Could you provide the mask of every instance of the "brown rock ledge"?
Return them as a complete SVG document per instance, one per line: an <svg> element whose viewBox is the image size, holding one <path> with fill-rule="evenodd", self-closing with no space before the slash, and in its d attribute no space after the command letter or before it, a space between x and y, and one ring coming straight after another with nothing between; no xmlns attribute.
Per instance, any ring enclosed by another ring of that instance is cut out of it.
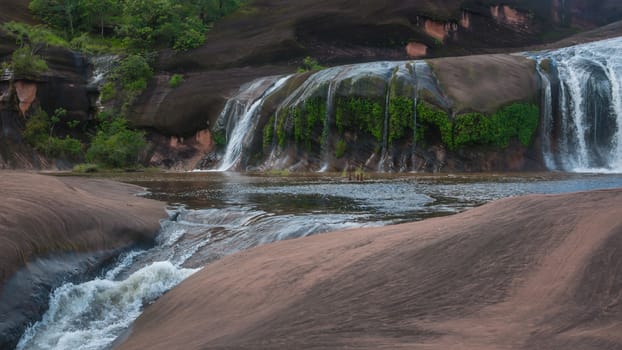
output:
<svg viewBox="0 0 622 350"><path fill-rule="evenodd" d="M0 253L0 286L17 270L35 258L51 254L58 254L72 252L88 252L124 248L136 243L152 240L158 232L160 219L166 216L161 202L138 197L134 195L142 190L140 187L103 180L68 177L60 178L48 176L16 172L0 172Z"/></svg>
<svg viewBox="0 0 622 350"><path fill-rule="evenodd" d="M405 349L621 349L622 342L622 189L560 195L534 195L497 201L455 216L402 225L325 234L267 245L225 258L206 267L147 308L119 349Z"/></svg>

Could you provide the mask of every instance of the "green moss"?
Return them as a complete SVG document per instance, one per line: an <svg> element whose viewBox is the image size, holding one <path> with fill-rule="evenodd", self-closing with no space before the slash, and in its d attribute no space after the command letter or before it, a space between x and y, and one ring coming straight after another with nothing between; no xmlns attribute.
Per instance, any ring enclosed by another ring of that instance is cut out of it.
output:
<svg viewBox="0 0 622 350"><path fill-rule="evenodd" d="M378 102L371 99L355 97L349 98L338 98L336 102L336 123L339 133L345 132L346 130L367 132L373 136L378 142L382 142L383 133L384 119L383 106Z"/></svg>
<svg viewBox="0 0 622 350"><path fill-rule="evenodd" d="M347 143L344 141L346 140L338 140L335 147L335 157L339 159L342 158L347 150Z"/></svg>
<svg viewBox="0 0 622 350"><path fill-rule="evenodd" d="M389 143L399 139L408 134L407 131L413 129L413 99L408 98L401 96L390 98L389 109Z"/></svg>
<svg viewBox="0 0 622 350"><path fill-rule="evenodd" d="M271 116L269 120L265 126L264 125L262 143L264 152L265 151L267 151L270 147L272 145L274 133L274 125L275 117Z"/></svg>
<svg viewBox="0 0 622 350"><path fill-rule="evenodd" d="M180 74L173 74L169 81L169 87L171 88L175 88L181 85L184 81L184 79L182 75Z"/></svg>
<svg viewBox="0 0 622 350"><path fill-rule="evenodd" d="M417 103L417 123L422 126L417 129L417 136L418 140L423 140L426 133L430 127L437 127L441 136L441 141L446 145L451 148L453 144L453 138L452 131L453 125L448 115L444 111L435 108L424 102Z"/></svg>
<svg viewBox="0 0 622 350"><path fill-rule="evenodd" d="M452 149L459 149L471 145L493 145L497 147L504 148L508 147L511 139L516 138L525 146L530 146L537 128L539 120L539 109L535 104L514 103L499 110L491 116L475 113L466 114L458 116L454 123L454 141L452 145Z"/></svg>
<svg viewBox="0 0 622 350"><path fill-rule="evenodd" d="M223 146L226 145L226 137L224 133L222 132L214 132L212 135L214 143L219 146Z"/></svg>

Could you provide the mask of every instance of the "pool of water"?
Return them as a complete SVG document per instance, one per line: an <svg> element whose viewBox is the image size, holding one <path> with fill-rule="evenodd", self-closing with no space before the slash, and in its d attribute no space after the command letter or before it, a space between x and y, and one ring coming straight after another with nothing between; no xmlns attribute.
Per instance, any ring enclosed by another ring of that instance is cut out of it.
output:
<svg viewBox="0 0 622 350"><path fill-rule="evenodd" d="M262 244L343 229L385 225L422 220L431 217L453 214L504 197L539 193L550 194L622 187L622 175L572 174L559 173L529 174L416 175L412 174L369 176L362 181L352 181L337 174L310 174L282 175L218 173L136 173L132 174L112 174L107 177L144 186L148 191L142 195L167 202L168 219L163 219L156 245L150 249L130 252L120 257L118 262L96 279L79 284L66 284L54 291L50 298L49 310L41 320L28 329L22 338L17 349L106 349L142 313L142 307L204 266L217 259Z"/></svg>

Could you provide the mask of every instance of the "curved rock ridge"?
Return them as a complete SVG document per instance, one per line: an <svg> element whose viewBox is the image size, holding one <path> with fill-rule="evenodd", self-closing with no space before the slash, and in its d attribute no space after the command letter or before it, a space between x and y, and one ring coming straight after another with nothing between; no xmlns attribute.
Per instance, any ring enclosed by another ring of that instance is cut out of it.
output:
<svg viewBox="0 0 622 350"><path fill-rule="evenodd" d="M2 171L0 175L0 273L0 349L13 348L26 325L41 316L46 306L50 290L67 280L79 280L96 273L122 250L138 244L149 244L159 231L159 219L166 216L163 203L135 196L142 188L110 181L67 177L63 178L25 173Z"/></svg>
<svg viewBox="0 0 622 350"><path fill-rule="evenodd" d="M117 349L341 349L345 348L368 349L619 349L622 345L622 308L619 303L622 284L622 189L560 195L536 195L500 200L454 216L395 226L339 232L271 244L233 255L207 266L147 308L137 321L128 337Z"/></svg>

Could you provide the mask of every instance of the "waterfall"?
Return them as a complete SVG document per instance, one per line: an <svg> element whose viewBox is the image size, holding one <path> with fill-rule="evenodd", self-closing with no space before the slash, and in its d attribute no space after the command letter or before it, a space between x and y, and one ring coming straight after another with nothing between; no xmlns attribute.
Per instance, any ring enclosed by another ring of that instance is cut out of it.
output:
<svg viewBox="0 0 622 350"><path fill-rule="evenodd" d="M542 71L541 65L543 64L541 59L536 66L543 90L541 105L542 106L541 113L541 127L540 136L542 144L542 149L543 159L548 169L552 170L556 169L552 148L553 119L552 98L552 91L551 82L546 73Z"/></svg>
<svg viewBox="0 0 622 350"><path fill-rule="evenodd" d="M546 60L550 61L548 72L542 72L544 120L541 126L543 133L543 154L546 165L551 169L560 168L567 171L582 172L622 172L622 37L551 51L531 55L539 61ZM559 137L552 139L556 133Z"/></svg>
<svg viewBox="0 0 622 350"><path fill-rule="evenodd" d="M326 102L326 114L323 127L322 135L322 139L321 150L324 164L323 165L319 172L324 172L329 169L330 157L330 128L332 124L331 120L334 110L334 102L337 82L331 81L328 87Z"/></svg>
<svg viewBox="0 0 622 350"><path fill-rule="evenodd" d="M388 171L403 169L414 152L410 147L404 148L410 141L411 134L402 134L399 140L392 140L390 106L393 98L412 98L420 88L442 108L449 106L447 100L439 90L436 78L425 61L412 61L390 62L384 61L333 67L314 72L296 75L287 86L288 91L275 94L289 78L267 78L257 80L241 88L237 94L227 101L213 131L226 145L226 150L216 170L222 171L240 169L255 166L259 169L300 169L326 171L332 167L339 167L346 163ZM335 156L334 143L337 136L342 147L345 142L358 144L347 144L348 149L356 149L352 158L344 160ZM263 139L261 158L253 157L253 164L249 164L248 149L260 143L252 140ZM276 96L269 104L263 105L269 95ZM269 124L258 116L271 116ZM416 117L406 116L410 122ZM345 124L347 129L338 129Z"/></svg>
<svg viewBox="0 0 622 350"><path fill-rule="evenodd" d="M417 135L417 91L415 90L413 97L413 133L412 152L411 157L412 167L412 171L417 171L416 162L416 157Z"/></svg>
<svg viewBox="0 0 622 350"><path fill-rule="evenodd" d="M226 118L228 124L235 120L235 125L227 138L227 147L225 153L217 171L226 171L234 169L238 166L242 157L244 149L249 146L252 141L253 132L248 132L254 130L256 124L258 113L266 99L268 97L286 83L290 76L278 78L273 77L261 79L253 83L248 87L242 89L235 99L230 99L225 107L221 116ZM266 84L266 82L271 82L268 88L255 100L251 103L244 103L242 97L254 93L261 86Z"/></svg>
<svg viewBox="0 0 622 350"><path fill-rule="evenodd" d="M384 172L392 166L387 163L390 157L388 153L388 144L389 122L389 115L390 117L389 108L390 104L391 88L390 83L387 83L385 98L384 115L383 129L382 140L381 159L378 165L378 172Z"/></svg>

